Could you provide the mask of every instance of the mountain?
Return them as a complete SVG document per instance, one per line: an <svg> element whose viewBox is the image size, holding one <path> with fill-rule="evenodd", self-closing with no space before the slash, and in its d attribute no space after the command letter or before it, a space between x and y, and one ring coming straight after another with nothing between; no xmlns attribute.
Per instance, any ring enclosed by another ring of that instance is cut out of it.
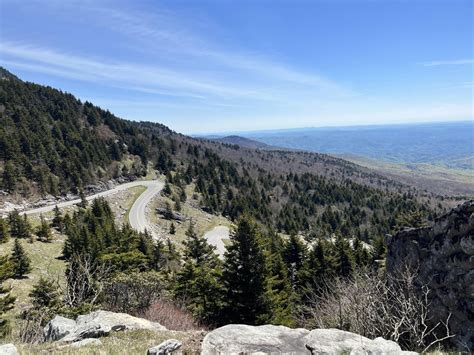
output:
<svg viewBox="0 0 474 355"><path fill-rule="evenodd" d="M411 187L386 178L368 169L335 157L314 153L256 149L191 138L177 133L158 123L127 121L88 102L82 102L70 94L52 88L16 80L0 80L0 189L4 190L2 201L27 198L31 199L48 194L56 196L85 189L88 185L121 177L132 179L146 175L149 169L155 169L167 176L169 182L181 189L190 184L195 184L200 206L212 213L220 213L233 220L246 213L268 227L289 233L300 232L318 234L329 232L360 235L367 241L389 232L398 225L396 219L416 210L431 218L448 204L448 200L441 201L431 194L416 190ZM12 74L2 70L4 77L13 78Z"/></svg>
<svg viewBox="0 0 474 355"><path fill-rule="evenodd" d="M429 164L438 165L450 168L474 170L473 160L474 154L472 143L472 138L474 134L474 121L410 124L365 126L342 127L308 128L240 133L239 135L271 145L294 149L302 149L315 152L337 154L348 154L375 159L379 159L394 163L421 164Z"/></svg>
<svg viewBox="0 0 474 355"><path fill-rule="evenodd" d="M242 147L256 149L272 149L272 147L264 143L254 140L239 136L235 135L229 135L231 136L220 137L212 138L214 137L209 137L207 138L217 142L218 142L231 145L236 145Z"/></svg>

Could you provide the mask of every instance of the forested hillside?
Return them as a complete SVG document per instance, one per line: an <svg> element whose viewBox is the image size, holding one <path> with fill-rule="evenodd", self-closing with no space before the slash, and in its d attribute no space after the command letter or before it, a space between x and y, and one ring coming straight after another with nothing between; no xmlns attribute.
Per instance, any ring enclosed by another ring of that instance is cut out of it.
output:
<svg viewBox="0 0 474 355"><path fill-rule="evenodd" d="M157 123L126 121L87 102L82 102L71 95L45 86L24 82L2 69L0 84L0 187L11 196L31 197L49 194L57 196L71 191L77 193L88 185L118 177L134 178L146 175L149 166L168 176L169 183L176 185L178 190L192 182L197 185L202 207L213 213L221 213L233 220L246 213L269 227L288 233L304 232L308 237L334 233L349 236L357 236L369 242L391 231L412 215L432 218L436 212L433 200L422 196L412 189L384 178L368 170L343 160L320 154L282 151L264 151L242 148L237 146L193 139L176 133Z"/></svg>
<svg viewBox="0 0 474 355"><path fill-rule="evenodd" d="M181 204L192 200L194 206L215 215L221 214L236 225L221 257L196 228L191 216L185 223L186 237L182 243L176 239L174 226L157 241L148 232L138 233L127 224L119 225L110 204L102 197L89 204L85 199L66 213L57 207L50 218L40 217L35 226L15 209L4 219L0 218L0 294L0 335L9 334L12 326L22 343L36 343L42 339L44 326L56 314L72 317L97 309L128 313L166 324L169 329L186 330L234 323L261 324L267 323L311 327L316 324L351 329L357 324L342 319L336 304L339 295L328 282L365 280L372 285L372 275L383 275L385 249L384 236L406 226L424 226L445 208L443 200L390 180L349 162L322 154L285 151L264 151L186 137L156 123L127 121L73 96L51 88L24 82L2 70L0 84L0 176L1 202L20 198L33 200L48 195L59 196L71 192L82 195L88 185L117 178L132 179L144 177L153 169L167 178L162 193L168 200L164 213L173 216ZM26 294L5 287L9 279L20 287L40 270L39 263L51 262L52 257L64 267L56 280L46 271L30 286L27 306L9 322L5 315L14 307L15 297ZM393 337L393 326L382 330L364 326L363 335ZM411 338L401 339L407 348L428 343L428 338L416 344ZM409 334L412 324L403 316L401 330ZM398 306L397 297L390 296L382 302ZM54 255L37 255L51 247L56 251ZM324 318L314 313L315 305L324 310ZM404 292L404 288L391 291L394 296Z"/></svg>

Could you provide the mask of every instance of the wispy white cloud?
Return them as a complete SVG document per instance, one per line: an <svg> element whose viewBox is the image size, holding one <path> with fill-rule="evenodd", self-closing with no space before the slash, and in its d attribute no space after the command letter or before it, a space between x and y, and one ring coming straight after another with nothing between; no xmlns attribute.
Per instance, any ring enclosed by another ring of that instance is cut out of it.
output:
<svg viewBox="0 0 474 355"><path fill-rule="evenodd" d="M458 60L445 60L429 61L421 63L422 65L427 67L436 66L455 65L474 65L474 59L462 59Z"/></svg>

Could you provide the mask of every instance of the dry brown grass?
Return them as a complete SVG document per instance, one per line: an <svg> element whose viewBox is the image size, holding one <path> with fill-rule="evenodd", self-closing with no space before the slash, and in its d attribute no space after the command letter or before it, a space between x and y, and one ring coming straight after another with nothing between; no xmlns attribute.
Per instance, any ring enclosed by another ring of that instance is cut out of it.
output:
<svg viewBox="0 0 474 355"><path fill-rule="evenodd" d="M161 324L168 329L172 330L187 331L204 329L198 325L190 312L170 301L162 299L157 301L153 304L145 311L137 315L138 316Z"/></svg>

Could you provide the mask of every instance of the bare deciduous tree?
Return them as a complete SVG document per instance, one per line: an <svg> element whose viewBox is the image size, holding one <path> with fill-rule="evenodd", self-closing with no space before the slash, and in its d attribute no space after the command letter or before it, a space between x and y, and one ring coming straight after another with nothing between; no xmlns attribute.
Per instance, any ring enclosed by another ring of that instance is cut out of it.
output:
<svg viewBox="0 0 474 355"><path fill-rule="evenodd" d="M73 307L85 304L94 305L97 301L103 290L104 286L104 282L110 274L111 269L109 265L105 263L101 263L93 262L91 257L84 255L79 256L75 256L70 259L68 267L66 271L66 285L62 291L64 297L64 301L66 305Z"/></svg>
<svg viewBox="0 0 474 355"><path fill-rule="evenodd" d="M308 295L308 306L303 310L304 318L303 323L308 326L322 328L334 327L357 333L370 338L383 337L395 341L405 348L410 349L426 350L454 336L449 331L449 315L445 322L433 323L429 312L430 308L429 290L427 286L419 283L416 278L417 272L406 269L396 277L388 277L364 270L359 270L349 279L337 278L325 283L318 295Z"/></svg>

